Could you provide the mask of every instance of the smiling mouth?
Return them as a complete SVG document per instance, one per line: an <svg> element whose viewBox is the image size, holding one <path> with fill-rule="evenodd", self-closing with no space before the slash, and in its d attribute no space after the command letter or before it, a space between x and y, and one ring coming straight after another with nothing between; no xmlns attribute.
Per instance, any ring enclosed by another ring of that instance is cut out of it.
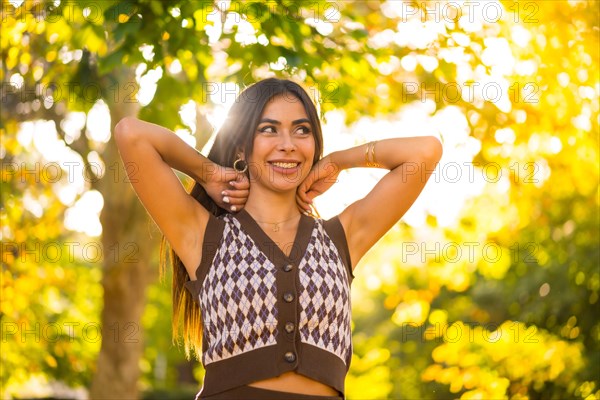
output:
<svg viewBox="0 0 600 400"><path fill-rule="evenodd" d="M297 162L293 163L277 162L270 162L268 163L272 165L281 168L290 169L298 167L301 164Z"/></svg>

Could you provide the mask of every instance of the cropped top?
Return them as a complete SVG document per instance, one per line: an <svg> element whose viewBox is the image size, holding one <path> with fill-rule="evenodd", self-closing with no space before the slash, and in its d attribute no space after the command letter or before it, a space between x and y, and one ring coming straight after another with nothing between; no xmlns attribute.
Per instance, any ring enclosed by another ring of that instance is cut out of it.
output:
<svg viewBox="0 0 600 400"><path fill-rule="evenodd" d="M302 214L294 242L286 245L291 247L288 257L270 238L247 212L243 209L236 214L210 215L205 234L201 261L196 273L196 280L188 281L185 285L200 306L203 328L202 363L206 371L201 395L208 396L256 381L276 377L287 371L293 371L330 386L339 391L344 398L344 381L350 365L352 353L350 285L354 277L351 269L350 256L344 230L337 216L327 220L313 218Z"/></svg>

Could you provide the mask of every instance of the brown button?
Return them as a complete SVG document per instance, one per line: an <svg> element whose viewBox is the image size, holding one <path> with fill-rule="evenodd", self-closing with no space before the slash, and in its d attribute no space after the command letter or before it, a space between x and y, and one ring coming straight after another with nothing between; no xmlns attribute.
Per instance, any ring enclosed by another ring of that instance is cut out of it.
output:
<svg viewBox="0 0 600 400"><path fill-rule="evenodd" d="M287 322L285 325L285 331L288 333L292 333L294 331L295 325L295 324L291 322Z"/></svg>
<svg viewBox="0 0 600 400"><path fill-rule="evenodd" d="M290 292L288 292L284 294L283 299L287 302L289 303L293 301L294 299L294 294Z"/></svg>
<svg viewBox="0 0 600 400"><path fill-rule="evenodd" d="M286 264L285 266L284 264L283 270L286 272L288 272L292 270L293 269L293 265L291 264Z"/></svg>
<svg viewBox="0 0 600 400"><path fill-rule="evenodd" d="M296 355L292 352L286 352L284 356L285 360L290 363L293 363L296 359Z"/></svg>

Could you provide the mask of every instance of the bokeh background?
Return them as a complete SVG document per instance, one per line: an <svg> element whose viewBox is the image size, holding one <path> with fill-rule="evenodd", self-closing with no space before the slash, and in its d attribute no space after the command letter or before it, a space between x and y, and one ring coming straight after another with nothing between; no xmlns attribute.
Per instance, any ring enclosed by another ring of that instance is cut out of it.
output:
<svg viewBox="0 0 600 400"><path fill-rule="evenodd" d="M159 280L160 233L135 196L124 170L115 146L111 131L120 118L131 115L163 125L206 154L237 93L248 84L273 75L301 81L317 102L324 122L325 153L392 136L440 135L445 153L422 195L407 215L359 262L352 287L354 354L347 382L347 399L600 399L599 246L599 4L595 1L265 1L37 1L1 0L1 211L2 269L0 398L82 398L147 399L192 398L202 384L203 368L196 360L186 360L182 348L171 341L170 275ZM315 201L322 217L329 218L368 192L387 171L372 169L344 170L330 191Z"/></svg>

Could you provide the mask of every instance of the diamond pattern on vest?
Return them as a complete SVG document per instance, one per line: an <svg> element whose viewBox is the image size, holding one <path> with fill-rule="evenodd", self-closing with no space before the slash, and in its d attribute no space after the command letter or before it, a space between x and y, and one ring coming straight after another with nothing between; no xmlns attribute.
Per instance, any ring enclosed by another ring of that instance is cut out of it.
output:
<svg viewBox="0 0 600 400"><path fill-rule="evenodd" d="M334 244L326 233L320 219L313 231L305 254L299 266L300 290L300 319L299 328L301 341L318 347L336 355L347 365L349 365L352 352L351 327L350 323L351 315L350 292L347 270L340 257Z"/></svg>
<svg viewBox="0 0 600 400"><path fill-rule="evenodd" d="M228 213L224 217L225 224L222 241L200 291L200 298L204 331L204 338L207 348L203 355L203 364L205 365L257 349L276 344L277 330L277 312L276 303L277 297L275 276L276 268L257 247L254 241L242 230L238 221Z"/></svg>

